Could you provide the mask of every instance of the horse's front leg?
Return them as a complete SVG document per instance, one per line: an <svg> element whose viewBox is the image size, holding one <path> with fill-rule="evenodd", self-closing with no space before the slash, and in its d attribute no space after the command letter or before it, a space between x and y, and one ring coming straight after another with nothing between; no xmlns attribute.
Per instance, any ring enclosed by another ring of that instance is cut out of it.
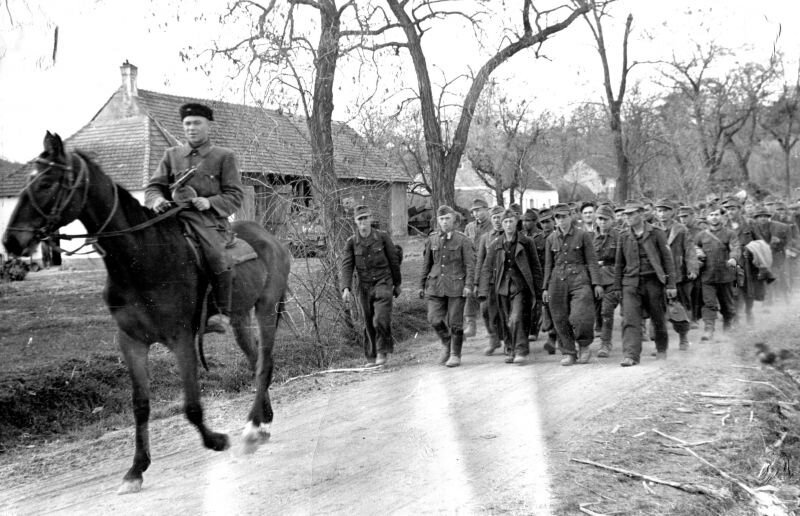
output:
<svg viewBox="0 0 800 516"><path fill-rule="evenodd" d="M260 335L255 379L256 387L256 396L242 435L244 453L253 453L262 444L268 441L270 437L270 425L273 419L273 411L268 390L271 383L273 368L273 351L277 322L277 316L272 305L256 307L256 315L259 321Z"/></svg>
<svg viewBox="0 0 800 516"><path fill-rule="evenodd" d="M148 359L149 345L134 339L121 330L118 333L119 345L126 363L132 383L132 397L135 425L135 453L132 467L127 472L117 494L135 493L141 490L143 479L142 473L147 470L151 462L149 446L149 434L148 425L150 410L149 396Z"/></svg>
<svg viewBox="0 0 800 516"><path fill-rule="evenodd" d="M176 355L184 389L184 408L187 419L196 427L201 435L204 446L215 451L221 451L229 448L229 440L227 434L210 431L205 425L203 419L203 411L200 399L200 392L197 375L197 357L191 334L181 337L172 347Z"/></svg>

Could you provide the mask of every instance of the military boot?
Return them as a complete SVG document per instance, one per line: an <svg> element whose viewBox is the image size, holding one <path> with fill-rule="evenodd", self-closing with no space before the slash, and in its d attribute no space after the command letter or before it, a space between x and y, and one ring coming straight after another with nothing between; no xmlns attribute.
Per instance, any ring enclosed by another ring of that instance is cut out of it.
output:
<svg viewBox="0 0 800 516"><path fill-rule="evenodd" d="M487 356L491 356L497 348L498 349L501 345L500 340L498 336L495 334L489 336L489 342L488 346L484 349L483 353Z"/></svg>
<svg viewBox="0 0 800 516"><path fill-rule="evenodd" d="M611 343L609 342L601 342L601 345L597 355L598 358L605 358L609 357L611 349Z"/></svg>
<svg viewBox="0 0 800 516"><path fill-rule="evenodd" d="M446 325L442 323L438 324L433 326L433 327L440 339L442 347L442 353L438 360L439 365L444 365L448 360L450 356L451 340L451 336L448 329Z"/></svg>
<svg viewBox="0 0 800 516"><path fill-rule="evenodd" d="M690 343L688 339L688 333L683 333L679 334L679 350L680 350L684 351L689 349Z"/></svg>
<svg viewBox="0 0 800 516"><path fill-rule="evenodd" d="M556 353L557 344L556 337L552 336L553 335L548 334L548 341L544 344L543 348L550 356Z"/></svg>
<svg viewBox="0 0 800 516"><path fill-rule="evenodd" d="M230 328L230 316L234 274L232 270L228 270L217 274L212 279L213 283L212 288L215 302L218 312L210 317L207 322L205 333L218 333L225 334Z"/></svg>
<svg viewBox="0 0 800 516"><path fill-rule="evenodd" d="M469 317L465 319L464 337L474 337L477 332L477 328L476 319L473 317Z"/></svg>
<svg viewBox="0 0 800 516"><path fill-rule="evenodd" d="M704 331L701 337L701 341L711 341L714 336L714 322L712 321L709 322L707 321L704 326Z"/></svg>
<svg viewBox="0 0 800 516"><path fill-rule="evenodd" d="M445 364L448 367L458 367L461 363L461 353L463 341L463 330L458 330L453 332L451 340L450 354L448 359Z"/></svg>

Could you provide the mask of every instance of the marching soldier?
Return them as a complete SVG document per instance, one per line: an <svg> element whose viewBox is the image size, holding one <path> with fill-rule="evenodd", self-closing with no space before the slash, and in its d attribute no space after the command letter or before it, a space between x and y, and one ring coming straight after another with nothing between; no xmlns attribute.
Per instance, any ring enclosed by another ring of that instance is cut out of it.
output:
<svg viewBox="0 0 800 516"><path fill-rule="evenodd" d="M624 356L621 366L626 367L637 365L640 360L642 345L642 320L643 312L647 312L655 329L656 359L665 359L668 346L668 334L666 328L666 298L674 299L677 295L672 254L667 244L667 238L662 230L644 221L644 210L641 203L632 202L625 205L625 214L629 228L621 233L617 250L615 269L615 289L622 292L623 328L623 350Z"/></svg>
<svg viewBox="0 0 800 516"><path fill-rule="evenodd" d="M489 295L486 299L480 302L480 311L489 339L489 344L483 351L485 355L489 356L500 347L500 342L505 336L499 317L497 296ZM490 222L492 227L489 232L482 235L477 245L474 286L473 292L477 294L481 277L481 271L491 243L503 234L502 227L502 217L505 210L500 206L495 206L490 211Z"/></svg>
<svg viewBox="0 0 800 516"><path fill-rule="evenodd" d="M217 313L208 318L206 332L225 333L230 326L230 313L234 273L232 264L224 251L225 247L233 242L234 237L228 218L241 207L244 195L240 174L234 153L229 149L212 145L209 136L214 112L204 104L189 103L180 107L179 111L187 144L168 148L145 190L145 205L158 213L167 211L173 202L184 204L188 207L177 215L191 227L203 252L213 290Z"/></svg>
<svg viewBox="0 0 800 516"><path fill-rule="evenodd" d="M533 209L528 209L523 216L522 224L524 234L533 241L539 260L540 266L543 266L545 240L538 223L539 216L537 211ZM535 298L531 314L530 335L531 340L537 340L540 329L542 325L542 318L543 304L541 301L541 295ZM541 292L542 288L541 284L538 286ZM543 275L540 275L540 279L543 279Z"/></svg>
<svg viewBox="0 0 800 516"><path fill-rule="evenodd" d="M510 209L505 211L502 222L504 236L494 239L489 246L487 256L482 266L479 294L480 299L484 300L492 295L497 295L500 315L507 336L506 345L506 363L525 364L529 351L528 337L531 311L534 299L541 296L541 269L533 241L517 230L518 214Z"/></svg>
<svg viewBox="0 0 800 516"><path fill-rule="evenodd" d="M473 245L467 236L454 229L456 214L451 207L442 204L437 211L437 219L439 230L430 235L426 242L423 257L423 267L419 293L420 298L426 297L428 306L428 320L441 340L443 352L438 363L451 367L460 366L463 340L463 319L465 300L471 295L474 282L474 266Z"/></svg>
<svg viewBox="0 0 800 516"><path fill-rule="evenodd" d="M541 232L534 239L534 244L536 247L540 264L544 269L545 261L546 240L554 230L554 221L552 211L549 207L540 211L540 217L539 222L542 228ZM541 320L540 331L547 334L547 341L542 348L551 355L555 353L558 346L557 339L557 333L553 324L548 303L541 301ZM543 282L542 291L545 288Z"/></svg>
<svg viewBox="0 0 800 516"><path fill-rule="evenodd" d="M367 206L361 205L355 208L354 213L357 233L346 240L342 266L341 279L343 283L342 298L345 303L349 303L352 298L351 289L354 270L358 277L358 291L357 300L364 317L366 338L365 343L365 355L370 363L380 366L385 364L389 354L394 351L391 324L392 298L401 295L401 280L400 259L397 250L388 233L372 228L372 214Z"/></svg>
<svg viewBox="0 0 800 516"><path fill-rule="evenodd" d="M477 198L473 200L470 210L474 220L467 224L464 233L473 242L474 250L476 250L482 235L492 230L492 224L489 215L488 203L483 198ZM464 318L465 322L464 337L474 337L477 330L477 318L480 307L480 305L475 296L469 296L466 301ZM476 276L479 269L475 266ZM478 281L477 276L474 280ZM477 258L477 251L475 255Z"/></svg>
<svg viewBox="0 0 800 516"><path fill-rule="evenodd" d="M558 204L552 209L558 227L546 240L543 301L548 304L564 357L560 363L564 366L570 366L576 363L586 364L592 356L589 347L593 339L594 313L594 299L603 296L603 289L600 285L600 276L591 234L579 229L572 219L569 207L565 204Z"/></svg>
<svg viewBox="0 0 800 516"><path fill-rule="evenodd" d="M595 219L597 230L594 234L593 244L598 263L600 274L599 285L604 288L603 296L596 303L596 310L600 315L601 324L600 328L601 338L601 345L597 357L602 358L608 357L612 346L612 340L614 313L619 304L621 293L614 289L614 274L617 246L620 232L614 227L615 221L614 213L611 207L607 205L603 205L598 208Z"/></svg>

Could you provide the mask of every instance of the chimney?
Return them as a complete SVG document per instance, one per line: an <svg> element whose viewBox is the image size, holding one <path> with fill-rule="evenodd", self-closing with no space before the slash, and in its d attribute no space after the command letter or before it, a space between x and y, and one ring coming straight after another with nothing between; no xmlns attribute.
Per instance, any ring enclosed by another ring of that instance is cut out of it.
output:
<svg viewBox="0 0 800 516"><path fill-rule="evenodd" d="M122 109L124 116L131 116L138 111L135 102L134 98L138 96L137 79L138 69L135 65L131 64L126 60L120 67L122 82Z"/></svg>

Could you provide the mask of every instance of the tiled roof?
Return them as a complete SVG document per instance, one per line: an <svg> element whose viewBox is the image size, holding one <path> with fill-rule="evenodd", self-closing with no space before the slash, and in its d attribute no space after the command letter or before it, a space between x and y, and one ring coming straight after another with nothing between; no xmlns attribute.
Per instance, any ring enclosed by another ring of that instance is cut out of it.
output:
<svg viewBox="0 0 800 516"><path fill-rule="evenodd" d="M215 123L212 136L213 143L232 149L237 156L243 174L256 174L267 173L280 175L309 176L311 167L311 154L307 127L304 119L261 108L231 103L171 95L138 89L137 105L151 116L173 137L182 139L183 131L178 115L179 106L188 102L201 102L213 108ZM340 178L395 182L408 182L408 178L400 167L388 159L346 124L333 122L333 132L336 174Z"/></svg>
<svg viewBox="0 0 800 516"><path fill-rule="evenodd" d="M105 120L88 124L64 141L67 150L82 150L102 166L103 170L119 184L129 190L142 190L146 184L150 170L154 170L168 143L164 136L153 131L154 122L145 115L114 120ZM27 164L6 177L0 178L0 196L6 197L16 196L22 188L31 166ZM154 158L153 153L148 152L148 148L162 151Z"/></svg>

